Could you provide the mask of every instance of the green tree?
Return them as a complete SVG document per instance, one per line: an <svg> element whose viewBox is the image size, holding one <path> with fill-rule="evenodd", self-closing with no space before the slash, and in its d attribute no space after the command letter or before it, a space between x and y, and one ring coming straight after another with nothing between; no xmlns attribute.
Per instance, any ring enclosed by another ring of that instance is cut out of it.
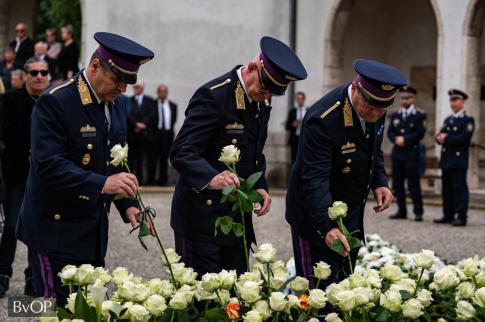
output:
<svg viewBox="0 0 485 322"><path fill-rule="evenodd" d="M39 14L36 21L37 25L36 29L38 34L37 37L38 40L45 40L44 30L50 27L56 28L59 31L64 26L69 24L73 26L74 32L74 38L77 43L80 44L81 27L81 13L80 0L40 0L39 5Z"/></svg>

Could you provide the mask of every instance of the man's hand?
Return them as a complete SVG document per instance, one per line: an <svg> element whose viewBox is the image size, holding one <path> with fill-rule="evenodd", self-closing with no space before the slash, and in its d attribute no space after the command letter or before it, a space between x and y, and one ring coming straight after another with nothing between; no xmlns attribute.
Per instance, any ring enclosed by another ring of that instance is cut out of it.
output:
<svg viewBox="0 0 485 322"><path fill-rule="evenodd" d="M126 210L126 215L132 226L132 228L138 227L139 223L137 219L137 214L139 213L139 209L135 207L131 207ZM153 228L153 223L151 218L148 218L147 223L148 228L152 236L156 236L155 235Z"/></svg>
<svg viewBox="0 0 485 322"><path fill-rule="evenodd" d="M377 204L376 208L375 206L374 208L375 212L380 212L385 210L388 209L393 200L393 196L391 190L387 187L379 187L374 190L374 194Z"/></svg>
<svg viewBox="0 0 485 322"><path fill-rule="evenodd" d="M137 128L141 130L145 130L146 129L146 125L142 122L137 122L136 125Z"/></svg>
<svg viewBox="0 0 485 322"><path fill-rule="evenodd" d="M436 139L440 144L444 144L444 140L445 141L447 135L444 133L438 133L436 137Z"/></svg>
<svg viewBox="0 0 485 322"><path fill-rule="evenodd" d="M397 136L395 139L395 144L400 147L403 147L405 145L405 141L403 136Z"/></svg>
<svg viewBox="0 0 485 322"><path fill-rule="evenodd" d="M345 248L345 250L341 255L344 257L348 256L348 255L350 251L350 246L347 240L339 228L333 228L326 234L325 241L328 247L331 248L333 244L334 241L338 239L342 242Z"/></svg>
<svg viewBox="0 0 485 322"><path fill-rule="evenodd" d="M239 188L240 184L239 180L235 174L228 170L223 171L225 172L220 173L213 178L209 183L208 187L215 190L221 190L230 185L234 185L234 186Z"/></svg>
<svg viewBox="0 0 485 322"><path fill-rule="evenodd" d="M133 198L136 196L136 192L138 188L138 182L136 176L132 174L122 172L117 174L109 176L106 181L103 188L102 193L114 195L118 194L124 197Z"/></svg>
<svg viewBox="0 0 485 322"><path fill-rule="evenodd" d="M259 209L255 209L254 212L259 216L263 216L269 212L271 204L272 201L270 196L266 190L264 189L257 189L256 191L261 195L263 199L262 202L262 207Z"/></svg>
<svg viewBox="0 0 485 322"><path fill-rule="evenodd" d="M296 128L301 125L299 124L302 123L298 120L294 120L292 123L292 127L295 128Z"/></svg>

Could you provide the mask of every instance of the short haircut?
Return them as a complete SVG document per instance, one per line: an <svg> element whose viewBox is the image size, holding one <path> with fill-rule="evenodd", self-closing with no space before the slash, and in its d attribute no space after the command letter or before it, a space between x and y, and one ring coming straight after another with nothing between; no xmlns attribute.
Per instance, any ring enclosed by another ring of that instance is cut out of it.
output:
<svg viewBox="0 0 485 322"><path fill-rule="evenodd" d="M26 72L30 71L29 70L29 65L33 64L34 63L40 62L44 63L48 68L48 63L43 59L37 56L32 56L34 57L29 58L25 63L23 67L23 70Z"/></svg>
<svg viewBox="0 0 485 322"><path fill-rule="evenodd" d="M306 99L306 95L303 91L300 91L296 92L295 96L302 95L304 99Z"/></svg>
<svg viewBox="0 0 485 322"><path fill-rule="evenodd" d="M64 26L60 29L67 32L71 35L73 35L73 33L74 29L72 25L69 24Z"/></svg>
<svg viewBox="0 0 485 322"><path fill-rule="evenodd" d="M46 31L47 32L56 34L57 33L57 29L55 28L47 28Z"/></svg>
<svg viewBox="0 0 485 322"><path fill-rule="evenodd" d="M102 68L103 69L107 71L111 71L111 67L107 62L103 60L97 50L92 54L92 55L90 59L90 63L94 61L96 59L100 61L100 65Z"/></svg>
<svg viewBox="0 0 485 322"><path fill-rule="evenodd" d="M11 76L15 76L15 75L19 77L21 79L23 79L23 71L19 69L15 69L17 70L14 70L11 72Z"/></svg>

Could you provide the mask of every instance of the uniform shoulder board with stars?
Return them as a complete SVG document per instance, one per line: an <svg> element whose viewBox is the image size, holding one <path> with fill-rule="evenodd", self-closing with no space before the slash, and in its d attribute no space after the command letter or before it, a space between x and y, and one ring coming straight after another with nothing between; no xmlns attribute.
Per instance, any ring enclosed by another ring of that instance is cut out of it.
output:
<svg viewBox="0 0 485 322"><path fill-rule="evenodd" d="M72 78L70 79L64 83L61 84L55 87L49 91L49 94L53 94L57 91L70 85L74 83L74 81Z"/></svg>
<svg viewBox="0 0 485 322"><path fill-rule="evenodd" d="M88 105L93 103L92 98L91 96L87 85L83 78L79 75L77 86L78 91L83 105Z"/></svg>

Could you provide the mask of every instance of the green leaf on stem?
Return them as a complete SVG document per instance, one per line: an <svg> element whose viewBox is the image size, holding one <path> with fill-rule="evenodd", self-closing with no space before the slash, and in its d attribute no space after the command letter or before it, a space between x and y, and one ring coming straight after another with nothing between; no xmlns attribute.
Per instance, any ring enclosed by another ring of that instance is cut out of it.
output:
<svg viewBox="0 0 485 322"><path fill-rule="evenodd" d="M239 195L244 199L248 199L248 195L244 192L239 189L237 190L236 190Z"/></svg>
<svg viewBox="0 0 485 322"><path fill-rule="evenodd" d="M124 199L122 198L126 198L125 197L119 194L117 194L113 199L114 201Z"/></svg>
<svg viewBox="0 0 485 322"><path fill-rule="evenodd" d="M222 193L225 196L229 195L235 188L235 186L234 185L230 185L223 188Z"/></svg>
<svg viewBox="0 0 485 322"><path fill-rule="evenodd" d="M235 211L239 209L239 203L237 202L235 202L232 207L232 211Z"/></svg>
<svg viewBox="0 0 485 322"><path fill-rule="evenodd" d="M233 225L233 219L229 216L225 216L223 217L219 217L219 226L222 232L226 235L227 235L232 231Z"/></svg>
<svg viewBox="0 0 485 322"><path fill-rule="evenodd" d="M362 246L362 242L358 238L351 236L347 236L349 237L346 237L348 241L351 250L352 249L357 248Z"/></svg>
<svg viewBox="0 0 485 322"><path fill-rule="evenodd" d="M246 199L243 199L241 200L243 212L248 213L252 213L254 207L252 202L250 200Z"/></svg>
<svg viewBox="0 0 485 322"><path fill-rule="evenodd" d="M413 295L407 291L403 290L398 291L400 292L401 296L403 301L405 301L411 298L412 298Z"/></svg>
<svg viewBox="0 0 485 322"><path fill-rule="evenodd" d="M248 190L253 188L253 187L256 183L261 177L262 175L262 171L254 173L248 177L247 182L247 188Z"/></svg>
<svg viewBox="0 0 485 322"><path fill-rule="evenodd" d="M224 321L226 317L224 310L220 308L217 307L206 310L204 313L204 317L210 321Z"/></svg>
<svg viewBox="0 0 485 322"><path fill-rule="evenodd" d="M390 316L390 311L389 311L386 309L382 309L378 314L376 318L376 321L379 322L383 322L388 321L388 319Z"/></svg>
<svg viewBox="0 0 485 322"><path fill-rule="evenodd" d="M56 310L57 316L60 320L67 319L73 319L73 314L69 314L63 307L57 307Z"/></svg>
<svg viewBox="0 0 485 322"><path fill-rule="evenodd" d="M257 191L253 190L247 194L249 200L253 203L257 203L263 200L262 196Z"/></svg>
<svg viewBox="0 0 485 322"><path fill-rule="evenodd" d="M234 234L238 237L239 237L243 236L244 232L244 228L242 224L240 223L235 223L233 224L233 228Z"/></svg>
<svg viewBox="0 0 485 322"><path fill-rule="evenodd" d="M146 245L143 240L143 238L139 236L138 238L141 245L147 252L148 250L148 249Z"/></svg>
<svg viewBox="0 0 485 322"><path fill-rule="evenodd" d="M90 307L87 302L82 293L80 289L78 291L75 298L75 303L74 308L75 312L74 314L74 318L82 319L86 321L96 321L97 317L96 312L94 307Z"/></svg>
<svg viewBox="0 0 485 322"><path fill-rule="evenodd" d="M346 250L345 247L340 239L336 239L332 244L331 249L338 253L339 254L341 254Z"/></svg>

